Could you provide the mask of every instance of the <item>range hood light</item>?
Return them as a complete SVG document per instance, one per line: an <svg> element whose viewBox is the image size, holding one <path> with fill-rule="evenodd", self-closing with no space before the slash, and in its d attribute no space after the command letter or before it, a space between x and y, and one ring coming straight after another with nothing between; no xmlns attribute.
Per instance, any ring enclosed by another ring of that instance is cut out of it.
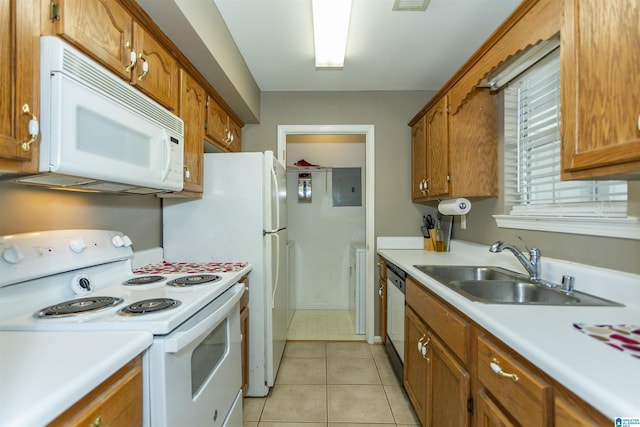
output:
<svg viewBox="0 0 640 427"><path fill-rule="evenodd" d="M323 69L343 69L351 9L351 0L312 0L312 7L314 34L315 58L316 68Z"/></svg>

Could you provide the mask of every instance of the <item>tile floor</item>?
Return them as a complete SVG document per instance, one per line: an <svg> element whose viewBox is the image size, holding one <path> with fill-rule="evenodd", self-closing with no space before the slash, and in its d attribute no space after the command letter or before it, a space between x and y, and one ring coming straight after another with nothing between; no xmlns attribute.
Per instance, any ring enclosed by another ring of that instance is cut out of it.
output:
<svg viewBox="0 0 640 427"><path fill-rule="evenodd" d="M356 335L354 332L354 327L349 310L302 310L296 309L288 331L288 340L321 340L344 341L365 341L365 335Z"/></svg>
<svg viewBox="0 0 640 427"><path fill-rule="evenodd" d="M244 398L244 427L355 427L414 426L420 424L403 389L393 372L383 346L356 342L288 342L274 386L267 398Z"/></svg>

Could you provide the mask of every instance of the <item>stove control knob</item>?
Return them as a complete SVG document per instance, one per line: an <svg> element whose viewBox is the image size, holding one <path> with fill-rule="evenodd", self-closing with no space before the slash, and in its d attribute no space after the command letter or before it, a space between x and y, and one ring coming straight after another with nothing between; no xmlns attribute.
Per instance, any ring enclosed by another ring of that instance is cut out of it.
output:
<svg viewBox="0 0 640 427"><path fill-rule="evenodd" d="M72 251L78 253L82 253L87 247L85 243L81 238L76 238L78 239L74 239L69 242L69 246Z"/></svg>
<svg viewBox="0 0 640 427"><path fill-rule="evenodd" d="M2 258L9 263L16 264L20 262L24 257L24 256L16 245L12 245L3 250L2 254Z"/></svg>
<svg viewBox="0 0 640 427"><path fill-rule="evenodd" d="M122 238L125 247L130 247L132 245L132 241L129 236L125 235L123 235Z"/></svg>
<svg viewBox="0 0 640 427"><path fill-rule="evenodd" d="M117 235L112 238L112 242L114 246L119 248L124 246L124 242L122 237L119 235Z"/></svg>
<svg viewBox="0 0 640 427"><path fill-rule="evenodd" d="M93 284L88 276L83 274L78 274L72 278L71 284L73 292L77 295L82 295L90 293L93 289Z"/></svg>

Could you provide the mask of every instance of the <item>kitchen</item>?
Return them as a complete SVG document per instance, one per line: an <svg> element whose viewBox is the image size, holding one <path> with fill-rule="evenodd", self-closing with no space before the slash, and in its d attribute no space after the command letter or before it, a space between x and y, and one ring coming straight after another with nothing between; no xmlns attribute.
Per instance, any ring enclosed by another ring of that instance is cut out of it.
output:
<svg viewBox="0 0 640 427"><path fill-rule="evenodd" d="M243 151L275 150L275 128L281 124L332 124L373 123L376 130L376 163L375 194L378 199L374 209L375 223L375 236L415 236L419 231L422 214L435 213L435 204L413 204L408 202L411 173L408 162L411 156L409 120L436 91L364 91L360 92L265 92L260 95L260 124L247 124L243 130ZM119 196L46 191L2 183L0 189L3 205L11 207L4 210L0 224L0 235L47 229L96 228L124 231L134 241L138 250L162 245L162 201L154 196ZM488 245L499 239L514 241L516 234L521 234L527 243L541 248L545 256L638 274L639 245L638 240L558 233L527 231L520 232L498 228L491 215L503 212L500 199L488 198L473 201L473 208L468 216L466 231L456 221L453 233L455 238ZM629 206L637 206L640 195L640 189L636 182L629 181ZM381 161L390 161L382 167Z"/></svg>

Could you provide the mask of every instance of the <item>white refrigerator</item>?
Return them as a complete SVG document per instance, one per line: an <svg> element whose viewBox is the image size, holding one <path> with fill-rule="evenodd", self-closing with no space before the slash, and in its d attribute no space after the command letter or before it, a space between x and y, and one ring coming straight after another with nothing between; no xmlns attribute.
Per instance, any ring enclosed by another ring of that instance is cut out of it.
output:
<svg viewBox="0 0 640 427"><path fill-rule="evenodd" d="M288 286L287 273L286 170L274 157L270 150L263 153L204 153L204 191L201 199L193 200L163 199L163 246L165 259L174 262L249 262L253 266L249 279L249 383L247 396L266 396L275 379L286 343L287 335Z"/></svg>

